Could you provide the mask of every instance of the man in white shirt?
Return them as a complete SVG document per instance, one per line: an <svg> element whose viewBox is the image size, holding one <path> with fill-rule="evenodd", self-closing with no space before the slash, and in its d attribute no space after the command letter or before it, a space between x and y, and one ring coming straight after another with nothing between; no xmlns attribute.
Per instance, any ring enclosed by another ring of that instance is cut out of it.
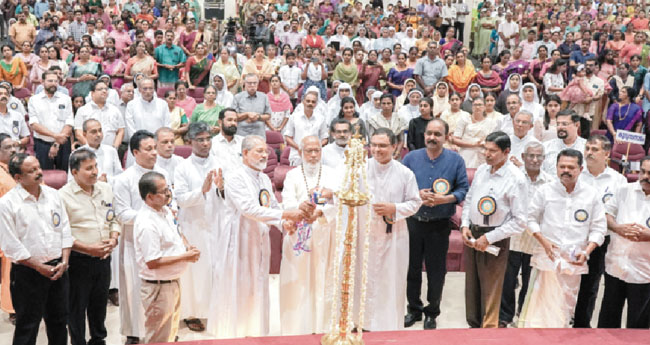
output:
<svg viewBox="0 0 650 345"><path fill-rule="evenodd" d="M10 135L12 139L19 142L21 147L25 147L29 144L30 138L29 139L30 133L26 123L24 115L17 111L10 109L8 105L10 94L9 88L0 85L0 133L5 133Z"/></svg>
<svg viewBox="0 0 650 345"><path fill-rule="evenodd" d="M170 127L171 123L169 108L165 101L155 96L154 81L150 79L146 78L139 82L139 86L138 90L142 96L134 99L128 103L125 114L126 128L126 132L129 137L139 130L145 130L154 133L160 128L165 127Z"/></svg>
<svg viewBox="0 0 650 345"><path fill-rule="evenodd" d="M303 106L302 109L298 108L290 117L285 129L284 134L287 144L291 149L289 159L293 167L299 165L301 161L298 144L304 137L312 135L318 137L321 141L323 145L327 144L328 135L325 114L318 110L317 105L319 97L317 92L313 91L308 91L304 97L302 102Z"/></svg>
<svg viewBox="0 0 650 345"><path fill-rule="evenodd" d="M299 167L288 172L286 176L282 193L283 207L287 209L303 208L314 216L298 224L297 231L283 238L282 263L280 270L280 315L283 335L322 333L328 331L331 312L330 295L332 290L330 271L334 266L335 258L336 208L333 204L333 192L338 186L336 169L321 165L321 143L317 136L306 136L301 142L302 163Z"/></svg>
<svg viewBox="0 0 650 345"><path fill-rule="evenodd" d="M53 71L47 71L42 74L45 92L31 97L28 103L29 123L33 131L35 156L39 161L41 168L46 170L55 169L67 171L68 167L68 161L71 150L70 137L72 133L73 117L71 98L57 91L58 79L57 73Z"/></svg>
<svg viewBox="0 0 650 345"><path fill-rule="evenodd" d="M213 256L217 254L211 250L218 240L217 235L210 232L210 224L220 221L219 211L223 209L223 198L209 198L207 193L223 193L223 173L217 158L210 154L211 148L211 137L210 126L204 122L194 122L189 125L187 136L192 147L192 154L178 165L174 173L174 192L179 209L178 216L178 223L190 243L194 243L202 254L201 258L181 276L181 282L183 286L182 295L183 302L181 314L190 330L203 330L205 326L200 319L207 319L211 316L210 303L206 303L206 297L209 298L213 291L217 289L213 281L215 274L213 270ZM216 201L218 204L210 205L208 201ZM205 212L208 208L212 212Z"/></svg>
<svg viewBox="0 0 650 345"><path fill-rule="evenodd" d="M466 268L465 293L467 322L471 328L498 328L500 304L504 277L508 261L509 237L523 232L525 228L527 197L527 185L523 173L508 160L510 149L510 138L503 132L493 132L485 138L486 164L480 165L475 174L473 182L466 197L462 215L461 232L465 244Z"/></svg>
<svg viewBox="0 0 650 345"><path fill-rule="evenodd" d="M263 173L268 159L267 146L263 137L248 135L242 143L243 166L226 173L224 189L226 208L223 213L227 215L220 230L235 237L229 238L231 255L226 258L225 268L220 279L228 283L228 287L221 291L219 300L216 305L228 312L228 317L218 320L223 331L219 337L263 336L269 333L269 284L270 247L269 230L272 225L287 231L295 231L295 223L309 217L299 210L282 210L274 196L271 182L267 175Z"/></svg>
<svg viewBox="0 0 650 345"><path fill-rule="evenodd" d="M460 0L454 0L454 4L453 4L456 9L457 16L454 25L456 28L457 35L457 39L458 39L464 42L468 42L469 36L465 39L464 30L466 23L466 17L470 12L468 6L464 1Z"/></svg>
<svg viewBox="0 0 650 345"><path fill-rule="evenodd" d="M101 123L95 119L86 119L82 125L82 132L86 139L86 144L80 147L90 149L96 156L98 174L98 178L100 181L107 182L112 185L115 177L123 172L122 166L118 156L117 150L113 146L104 144L102 143L103 137L103 129ZM69 170L68 181L73 180Z"/></svg>
<svg viewBox="0 0 650 345"><path fill-rule="evenodd" d="M138 277L142 280L140 290L136 292L141 294L145 320L145 343L151 343L174 342L177 334L180 316L181 296L180 277L187 268L188 264L196 262L200 256L200 251L189 244L176 225L175 217L172 212L167 206L172 198L172 194L163 175L153 170L144 174L137 185L140 195L145 204L136 216L133 231L135 254L139 271Z"/></svg>
<svg viewBox="0 0 650 345"><path fill-rule="evenodd" d="M508 258L508 265L504 279L499 316L499 327L504 328L513 322L513 318L521 312L528 289L528 283L531 271L530 260L537 242L527 230L522 233L511 237ZM541 186L551 181L553 177L541 170L542 163L544 159L544 146L538 141L534 140L527 143L519 157L523 163L524 172L528 186L528 202L530 202L536 190ZM515 292L519 274L521 270L521 288L517 298L515 296Z"/></svg>
<svg viewBox="0 0 650 345"><path fill-rule="evenodd" d="M542 40L536 42L534 50L534 57L537 57L537 53L540 46L545 46L546 50L547 49L548 54L557 48L555 43L551 40L551 34L550 29L546 28L542 31Z"/></svg>
<svg viewBox="0 0 650 345"><path fill-rule="evenodd" d="M110 145L117 149L122 142L125 130L125 123L124 118L117 107L107 102L108 86L104 81L96 81L91 86L91 90L92 100L77 110L74 120L75 134L76 139L82 144L86 144L86 139L83 134L82 127L83 123L88 119L97 119L101 124L104 134L103 144Z"/></svg>
<svg viewBox="0 0 650 345"><path fill-rule="evenodd" d="M213 137L212 142L211 155L219 160L221 166L224 170L224 174L227 170L237 168L242 164L241 151L241 145L244 137L236 134L238 123L236 110L232 108L225 108L219 114L219 124L221 129L220 133Z"/></svg>
<svg viewBox="0 0 650 345"><path fill-rule="evenodd" d="M527 144L533 141L538 141L530 130L533 126L533 117L531 113L525 110L520 110L513 120L513 135L510 135L511 145L510 160L515 166L520 167L524 166L521 160L522 155Z"/></svg>
<svg viewBox="0 0 650 345"><path fill-rule="evenodd" d="M607 228L604 210L601 199L596 190L578 178L582 169L582 154L574 149L564 149L557 156L557 178L539 188L535 194L528 208L528 228L541 245L535 249L531 261L533 270L529 284L532 288L527 298L518 322L519 327L536 328L555 328L568 327L577 300L581 276L588 272L587 260L594 249L603 243Z"/></svg>
<svg viewBox="0 0 650 345"><path fill-rule="evenodd" d="M622 185L606 203L607 220L611 241L608 248L605 260L605 289L598 322L598 328L620 328L623 308L627 303L626 327L647 329L650 321L650 268L647 264L650 260L650 156L645 156L640 163L640 173L638 182Z"/></svg>
<svg viewBox="0 0 650 345"><path fill-rule="evenodd" d="M444 4L441 8L440 16L443 21L441 27L441 36L446 38L446 33L448 29L454 25L454 21L457 15L456 8L451 5L451 0L445 0ZM462 37L457 38L462 42Z"/></svg>
<svg viewBox="0 0 650 345"><path fill-rule="evenodd" d="M627 185L627 179L621 174L607 166L609 156L612 145L608 138L602 135L594 135L587 140L584 153L586 167L580 174L581 181L595 188L604 206L609 198L613 196L620 187ZM605 270L605 256L610 236L606 236L604 243L593 251L588 261L589 273L582 275L580 289L575 309L573 328L590 328L601 278Z"/></svg>
<svg viewBox="0 0 650 345"><path fill-rule="evenodd" d="M515 22L512 21L513 14L509 10L505 15L505 22L501 22L498 27L498 33L499 37L497 51L499 53L506 49L513 49L516 44L516 38L519 34L519 25Z"/></svg>
<svg viewBox="0 0 650 345"><path fill-rule="evenodd" d="M183 158L174 154L175 146L174 139L175 137L172 129L168 127L162 127L156 131L154 137L156 144L156 149L158 156L156 161L156 165L165 170L172 186L173 187L175 168L183 162Z"/></svg>
<svg viewBox="0 0 650 345"><path fill-rule="evenodd" d="M123 120L126 126L126 108L129 102L134 99L134 88L133 83L126 83L121 86L120 91L120 102L117 106L121 113ZM118 155L120 158L121 162L124 156L124 155L128 150L128 145L130 138L130 134L126 132L125 128L125 133L123 137L122 142L118 149Z"/></svg>
<svg viewBox="0 0 650 345"><path fill-rule="evenodd" d="M352 125L348 120L342 119L335 119L330 126L330 134L335 140L323 147L322 158L322 164L331 168L336 168L343 164L345 157L345 152L352 135Z"/></svg>
<svg viewBox="0 0 650 345"><path fill-rule="evenodd" d="M0 199L0 246L5 256L13 262L11 270L11 295L16 315L16 321L13 340L13 344L34 344L37 337L41 320L44 319L47 328L48 344L67 345L68 293L68 261L73 241L67 214L63 203L56 190L43 185L43 174L37 158L18 152L9 160L9 172L18 184Z"/></svg>
<svg viewBox="0 0 650 345"><path fill-rule="evenodd" d="M291 51L286 54L286 64L280 67L278 75L280 76L282 89L286 91L289 96L292 103L295 108L297 99L297 92L303 82L301 77L302 73L301 68L296 65L296 57L295 52Z"/></svg>
<svg viewBox="0 0 650 345"><path fill-rule="evenodd" d="M135 163L116 178L114 183L115 209L116 215L122 227L122 238L119 244L120 269L119 280L119 297L121 333L128 338L126 344L136 344L145 336L144 315L140 292L141 280L138 275L138 269L135 257L133 230L133 223L144 203L138 192L138 183L142 175L153 170L166 174L164 170L156 165L157 154L155 146L154 135L150 132L143 130L135 132L130 140L130 149L135 159Z"/></svg>
<svg viewBox="0 0 650 345"><path fill-rule="evenodd" d="M557 125L557 138L544 142L546 156L543 165L543 170L556 177L556 159L559 152L567 148L571 148L580 152L584 152L586 141L584 138L580 137L578 133L580 126L580 116L571 110L561 110L556 117Z"/></svg>
<svg viewBox="0 0 650 345"><path fill-rule="evenodd" d="M499 126L499 130L505 132L507 135L512 136L514 135L514 126L513 124L515 116L519 113L522 103L521 98L516 94L511 94L506 97L506 106L508 113L503 116L501 122Z"/></svg>

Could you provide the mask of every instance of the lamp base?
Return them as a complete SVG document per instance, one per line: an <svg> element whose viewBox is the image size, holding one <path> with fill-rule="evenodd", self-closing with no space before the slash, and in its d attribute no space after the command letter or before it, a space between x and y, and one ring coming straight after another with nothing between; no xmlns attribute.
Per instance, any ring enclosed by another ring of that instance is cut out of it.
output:
<svg viewBox="0 0 650 345"><path fill-rule="evenodd" d="M360 336L356 334L352 334L348 333L343 335L339 334L333 334L325 334L321 339L321 345L363 345L364 343Z"/></svg>

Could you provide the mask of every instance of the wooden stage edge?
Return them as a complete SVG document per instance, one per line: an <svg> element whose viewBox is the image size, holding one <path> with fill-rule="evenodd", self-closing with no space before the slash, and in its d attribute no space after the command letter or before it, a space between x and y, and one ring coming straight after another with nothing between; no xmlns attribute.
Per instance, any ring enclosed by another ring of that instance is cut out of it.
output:
<svg viewBox="0 0 650 345"><path fill-rule="evenodd" d="M650 331L646 330L616 329L523 329L509 328L507 329L451 329L424 331L410 331L374 332L364 333L363 340L366 345L414 345L437 344L469 345L476 344L487 345L549 345L553 344L580 345L590 345L603 344L607 345L630 344L650 344ZM319 345L322 335L307 335L305 336L285 336L213 340L184 341L179 343L187 345L286 345L290 344L311 345Z"/></svg>

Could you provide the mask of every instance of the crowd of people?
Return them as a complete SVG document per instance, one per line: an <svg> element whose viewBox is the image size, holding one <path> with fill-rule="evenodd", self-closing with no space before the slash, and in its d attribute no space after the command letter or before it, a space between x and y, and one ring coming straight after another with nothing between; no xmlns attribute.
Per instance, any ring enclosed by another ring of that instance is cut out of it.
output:
<svg viewBox="0 0 650 345"><path fill-rule="evenodd" d="M0 48L0 244L2 254L0 306L15 324L14 344L35 344L40 322L44 318L50 344L104 344L107 302L119 306L120 332L128 344L177 341L178 325L219 338L268 335L270 298L279 298L282 335L330 332L340 308L333 284L341 263L343 219L337 205L351 138L361 139L369 154L366 170L370 204L359 208L356 271L368 262L367 284L354 284L352 329L375 331L402 329L424 319L423 329L437 328L451 231L460 231L464 243L466 320L470 327L587 327L620 328L625 303L627 328L650 328L650 156L619 171L610 167L610 152L619 142L617 131L649 133L650 87L650 29L646 1L482 1L472 7L460 0L408 2L331 0L293 1L235 1L237 19L206 18L200 1L139 0L3 0L0 30L9 40ZM283 233L279 296L269 296L270 234L275 228ZM44 171L59 170L68 180L59 191L44 185ZM293 167L280 182L267 164L273 156ZM599 315L593 316L602 276L605 288ZM426 304L421 299L423 262L427 277ZM279 150L270 147L280 137Z"/></svg>

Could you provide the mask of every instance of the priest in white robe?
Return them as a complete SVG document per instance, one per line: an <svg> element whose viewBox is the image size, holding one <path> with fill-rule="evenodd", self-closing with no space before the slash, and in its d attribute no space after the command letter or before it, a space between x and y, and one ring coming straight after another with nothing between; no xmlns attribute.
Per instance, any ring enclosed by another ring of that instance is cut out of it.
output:
<svg viewBox="0 0 650 345"><path fill-rule="evenodd" d="M409 236L406 219L417 212L422 203L416 179L412 171L393 158L393 154L397 148L398 140L394 133L386 128L379 128L373 134L370 141L371 152L373 157L368 161L367 178L371 196L369 204L360 210L370 211L369 246L368 271L366 290L365 315L362 329L372 331L387 331L404 329L404 313L406 309L406 287L409 262ZM367 216L365 212L359 212L359 233L357 245L357 273L355 285L355 300L360 301L361 296L361 270L365 237L365 223ZM359 303L355 303L355 317L358 317Z"/></svg>
<svg viewBox="0 0 650 345"><path fill-rule="evenodd" d="M165 174L167 173L156 165L157 156L155 146L154 135L146 130L141 130L134 133L130 140L130 148L136 163L127 169L115 179L114 186L115 211L118 220L122 226L122 238L119 242L120 268L119 273L119 295L121 334L127 337L127 343L137 342L144 339L145 334L144 321L144 309L141 301L140 288L141 279L138 274L138 268L135 255L133 232L133 224L139 210L143 207L144 203L139 193L138 184L141 177L146 173L153 170Z"/></svg>
<svg viewBox="0 0 650 345"><path fill-rule="evenodd" d="M223 192L223 181L221 167L216 158L210 154L212 144L210 126L204 122L194 122L189 125L187 135L192 147L192 154L177 166L174 176L174 191L178 208L178 221L181 229L189 243L193 243L201 253L199 260L188 268L181 277L181 298L182 302L181 311L181 316L190 329L198 331L204 330L205 326L200 319L207 319L210 314L210 305L209 300L212 294L214 274L213 270L212 247L217 235L212 231L211 224L219 221L219 214L223 207L223 198L208 198L206 194L211 193L215 194ZM209 206L212 212L205 212L208 201L217 203Z"/></svg>
<svg viewBox="0 0 650 345"><path fill-rule="evenodd" d="M156 148L158 155L156 165L165 170L170 182L174 186L174 182L175 169L185 160L181 157L174 154L175 149L174 136L173 130L168 127L161 127L155 133Z"/></svg>
<svg viewBox="0 0 650 345"><path fill-rule="evenodd" d="M262 172L266 168L268 157L267 146L263 137L248 135L242 143L243 166L226 173L224 186L226 207L223 232L233 236L228 240L227 255L228 261L216 284L228 285L221 292L221 298L213 304L226 315L217 319L219 332L216 336L220 338L254 336L263 336L269 333L269 284L270 250L269 228L273 225L286 231L295 230L295 223L309 217L299 210L282 210L274 196L270 179Z"/></svg>
<svg viewBox="0 0 650 345"><path fill-rule="evenodd" d="M330 320L331 308L331 279L335 251L336 209L333 204L333 191L337 189L336 170L321 164L321 143L317 136L307 136L301 141L300 148L302 164L287 173L282 194L283 208L288 209L301 207L312 213L313 217L298 225L296 233L284 236L280 274L280 311L282 335L290 335L324 333Z"/></svg>

